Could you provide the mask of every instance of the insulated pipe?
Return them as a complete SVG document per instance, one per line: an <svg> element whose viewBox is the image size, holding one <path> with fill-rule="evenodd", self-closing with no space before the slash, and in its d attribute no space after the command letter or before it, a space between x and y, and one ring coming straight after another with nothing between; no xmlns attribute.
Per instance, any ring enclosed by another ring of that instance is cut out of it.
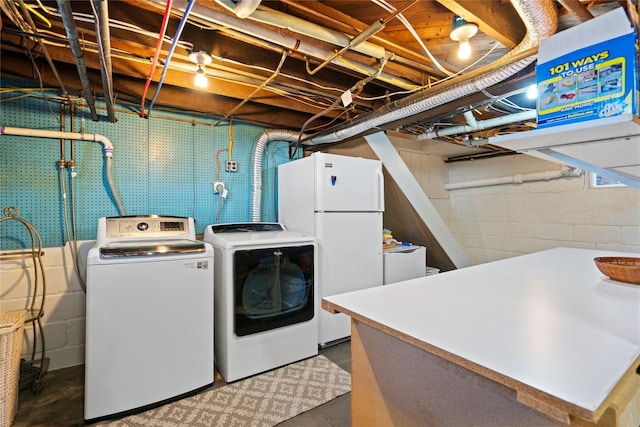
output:
<svg viewBox="0 0 640 427"><path fill-rule="evenodd" d="M261 201L262 179L262 164L263 154L268 143L275 140L282 141L293 142L297 140L299 132L295 131L280 129L266 129L256 137L252 157L252 191L251 206L250 210L251 214L251 222L259 222L261 217Z"/></svg>
<svg viewBox="0 0 640 427"><path fill-rule="evenodd" d="M0 135L8 135L55 139L63 139L89 141L99 143L103 145L105 158L105 166L106 178L113 201L117 208L120 216L125 216L126 213L121 200L114 183L112 168L113 168L112 161L114 147L110 140L103 135L43 130L23 128L5 127L0 125Z"/></svg>
<svg viewBox="0 0 640 427"><path fill-rule="evenodd" d="M432 139L445 136L455 135L467 133L480 130L488 129L502 125L516 123L528 120L535 120L537 116L536 110L529 110L521 112L480 121L476 121L475 118L466 125L453 126L445 129L430 131L417 136L416 140ZM467 113L473 114L470 112L465 112L465 117L467 117Z"/></svg>
<svg viewBox="0 0 640 427"><path fill-rule="evenodd" d="M108 2L105 0L92 0L92 6L96 17L95 26L95 30L98 37L97 44L101 68L102 81L108 119L112 123L116 123L115 112L115 108L113 98L112 69L110 37L108 11Z"/></svg>
<svg viewBox="0 0 640 427"><path fill-rule="evenodd" d="M248 20L243 20L231 15L219 12L197 4L193 8L191 15L195 20L205 23L218 25L222 27L219 31L226 31L231 33L239 33L257 39L262 43L267 42L301 54L315 57L323 60L332 54L309 43L276 31L265 28ZM403 89L412 90L418 87L409 80L397 77L387 73L381 73L379 79ZM368 75L375 74L377 70L366 64L355 61L350 61L353 66L344 63L335 58L332 63L343 68L347 68ZM164 2L160 0L145 0L157 7L164 7ZM346 42L351 39L343 35ZM178 3L178 0L174 0L174 5ZM234 37L240 37L235 34ZM360 47L366 44L362 43Z"/></svg>
<svg viewBox="0 0 640 427"><path fill-rule="evenodd" d="M261 0L240 0L236 3L230 0L216 0L216 2L228 10L234 13L238 17L243 19L249 17L257 8L260 4Z"/></svg>
<svg viewBox="0 0 640 427"><path fill-rule="evenodd" d="M510 77L528 66L535 58L540 40L553 34L557 26L557 16L554 4L549 0L534 1L530 0L512 0L512 4L527 27L527 33L521 42L512 50L489 67L484 67L474 72L454 78L448 82L423 91L386 105L378 110L366 114L359 118L319 133L305 141L304 145L316 145L340 141L360 135L374 128L409 117L429 110L496 84Z"/></svg>
<svg viewBox="0 0 640 427"><path fill-rule="evenodd" d="M256 11L251 15L251 19L256 21L275 26L279 28L285 29L333 44L339 46L344 47L348 46L352 39L344 34L301 19L284 13L273 10L265 10L261 9ZM352 46L352 50L361 54L379 59L385 56L386 52L384 48L367 41L363 41Z"/></svg>
<svg viewBox="0 0 640 427"><path fill-rule="evenodd" d="M79 40L77 29L73 20L72 9L70 4L70 0L57 0L59 10L69 43L76 65L83 90L85 99L90 110L92 121L98 121L98 117L87 71L83 56L84 56Z"/></svg>
<svg viewBox="0 0 640 427"><path fill-rule="evenodd" d="M347 50L353 49L383 29L384 29L385 25L384 21L380 19L371 24L368 28L349 41L349 43L326 59L313 70L310 70L307 61L307 72L311 75L313 75Z"/></svg>
<svg viewBox="0 0 640 427"><path fill-rule="evenodd" d="M525 182L540 181L545 181L567 177L577 177L583 175L583 170L581 169L563 165L559 170L550 170L539 172L520 174L491 178L467 181L445 184L444 187L447 190L451 190L509 184L521 184Z"/></svg>

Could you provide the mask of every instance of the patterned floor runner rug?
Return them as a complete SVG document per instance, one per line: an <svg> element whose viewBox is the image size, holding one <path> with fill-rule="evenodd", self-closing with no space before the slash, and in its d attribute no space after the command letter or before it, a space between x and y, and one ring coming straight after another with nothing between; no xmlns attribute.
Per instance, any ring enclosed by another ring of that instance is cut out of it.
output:
<svg viewBox="0 0 640 427"><path fill-rule="evenodd" d="M98 425L103 427L139 426L272 426L316 407L350 391L350 374L323 356L319 355L308 359L224 386L208 390L196 395L141 413Z"/></svg>

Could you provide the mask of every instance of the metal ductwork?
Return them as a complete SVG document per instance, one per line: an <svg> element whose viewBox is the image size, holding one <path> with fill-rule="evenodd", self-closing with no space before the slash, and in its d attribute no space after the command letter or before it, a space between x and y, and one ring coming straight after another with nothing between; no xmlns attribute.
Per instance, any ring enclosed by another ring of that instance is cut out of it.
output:
<svg viewBox="0 0 640 427"><path fill-rule="evenodd" d="M314 145L338 142L364 134L385 124L411 117L494 85L516 74L535 60L539 41L555 33L557 26L557 14L552 0L512 0L512 4L528 29L525 37L515 48L493 64L468 74L460 76L440 85L422 91L387 105L362 117L321 132L303 141L303 145Z"/></svg>
<svg viewBox="0 0 640 427"><path fill-rule="evenodd" d="M261 218L261 207L262 173L262 164L263 154L268 143L275 140L280 141L295 142L298 138L299 132L295 131L278 129L265 129L256 139L252 156L252 186L251 209L251 222L259 222Z"/></svg>

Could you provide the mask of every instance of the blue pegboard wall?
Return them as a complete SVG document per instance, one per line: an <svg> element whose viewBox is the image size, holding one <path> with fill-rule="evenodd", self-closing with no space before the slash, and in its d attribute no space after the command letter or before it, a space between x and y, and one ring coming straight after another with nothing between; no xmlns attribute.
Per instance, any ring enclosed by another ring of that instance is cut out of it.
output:
<svg viewBox="0 0 640 427"><path fill-rule="evenodd" d="M150 118L143 119L135 112L127 112L117 104L116 123L108 123L102 104L98 103L100 120L93 123L87 110L80 109L74 114L73 131L106 136L114 145L113 169L115 185L128 216L150 214L190 216L195 219L198 233L202 233L206 225L216 222L220 196L213 191L213 183L220 178L228 188L228 196L220 211L218 222L244 222L250 220L251 180L251 161L255 139L265 129L257 125L232 121L233 141L232 156L239 166L235 172L225 171L225 163L229 154L229 121L212 126L218 119L184 113L154 112ZM21 216L33 224L41 233L45 247L61 246L65 243L58 162L60 158L60 140L2 135L0 139L0 207L17 206L21 211ZM70 158L71 143L75 145L76 176L73 180L78 239L94 239L98 217L119 215L117 209L107 190L103 148L101 144L85 141L65 141L66 158ZM59 130L60 102L33 97L0 102L0 125L12 127ZM287 143L270 142L263 158L262 220L274 222L277 218L275 198L277 165L288 160ZM8 249L22 246L12 238L10 229L0 229L0 248ZM21 82L1 78L1 87L21 88ZM70 171L65 169L62 174L69 191L71 186ZM71 118L67 110L64 129L71 132ZM3 95L5 99L15 94ZM216 158L218 152L219 170Z"/></svg>

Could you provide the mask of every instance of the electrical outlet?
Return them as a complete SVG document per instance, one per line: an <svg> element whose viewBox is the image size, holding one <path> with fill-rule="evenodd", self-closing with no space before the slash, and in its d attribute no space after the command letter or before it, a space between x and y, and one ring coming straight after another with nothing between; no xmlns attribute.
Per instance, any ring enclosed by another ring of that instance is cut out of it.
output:
<svg viewBox="0 0 640 427"><path fill-rule="evenodd" d="M233 160L227 160L226 163L226 171L230 172L234 172L237 171L237 161Z"/></svg>
<svg viewBox="0 0 640 427"><path fill-rule="evenodd" d="M225 184L222 182L214 182L213 185L213 192L216 193L223 193L225 189Z"/></svg>

